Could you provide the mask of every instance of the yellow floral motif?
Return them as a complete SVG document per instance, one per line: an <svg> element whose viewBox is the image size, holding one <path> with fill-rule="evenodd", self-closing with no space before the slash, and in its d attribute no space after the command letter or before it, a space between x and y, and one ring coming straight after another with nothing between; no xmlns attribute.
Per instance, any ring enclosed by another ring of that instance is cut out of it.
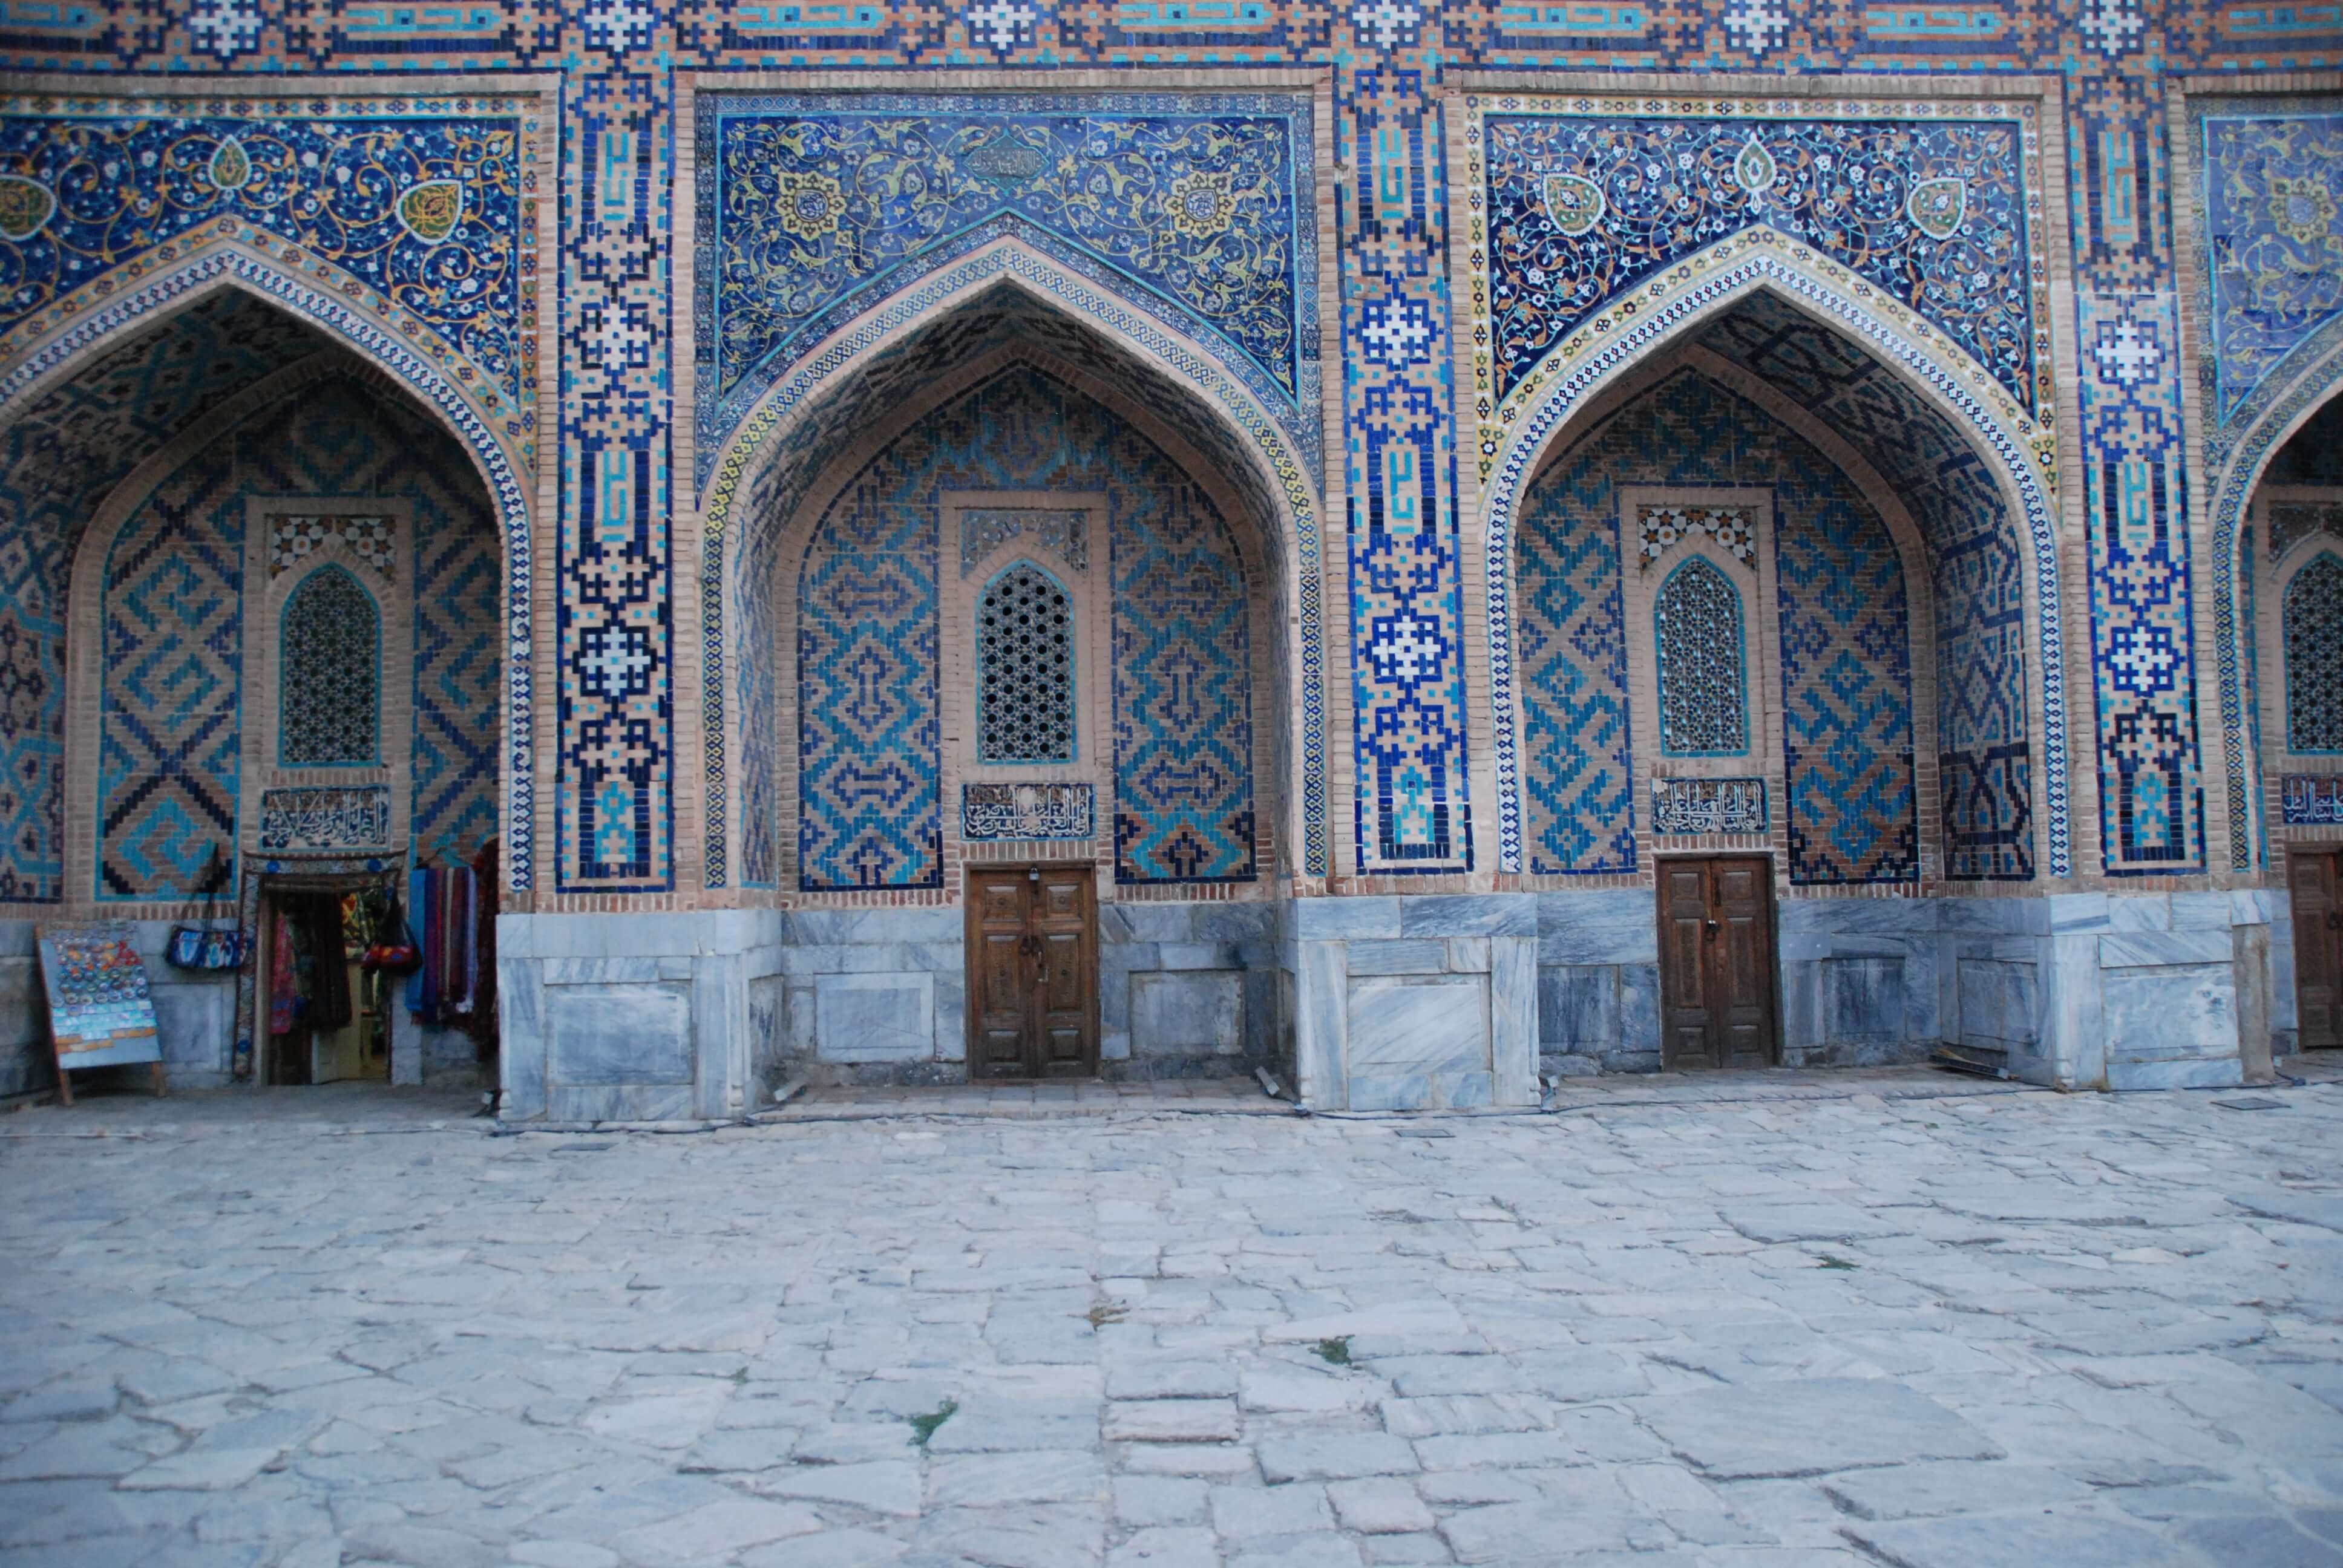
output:
<svg viewBox="0 0 2343 1568"><path fill-rule="evenodd" d="M2273 176L2269 182L2269 213L2274 227L2298 243L2315 246L2329 236L2338 214L2337 201L2322 181L2308 175L2293 177Z"/></svg>
<svg viewBox="0 0 2343 1568"><path fill-rule="evenodd" d="M1167 200L1172 225L1177 231L1197 240L1208 239L1227 231L1233 224L1237 200L1232 189L1233 176L1226 171L1193 170L1173 182Z"/></svg>
<svg viewBox="0 0 2343 1568"><path fill-rule="evenodd" d="M804 242L813 243L836 231L848 206L840 182L820 173L782 171L777 177L778 216L783 228Z"/></svg>

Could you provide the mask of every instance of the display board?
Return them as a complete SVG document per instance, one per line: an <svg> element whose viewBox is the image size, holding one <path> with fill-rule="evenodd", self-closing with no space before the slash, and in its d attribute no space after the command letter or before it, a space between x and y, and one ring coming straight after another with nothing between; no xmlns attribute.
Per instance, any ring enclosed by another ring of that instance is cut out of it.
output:
<svg viewBox="0 0 2343 1568"><path fill-rule="evenodd" d="M161 1043L146 972L135 946L133 927L126 921L42 926L36 935L60 1075L65 1070L161 1060Z"/></svg>

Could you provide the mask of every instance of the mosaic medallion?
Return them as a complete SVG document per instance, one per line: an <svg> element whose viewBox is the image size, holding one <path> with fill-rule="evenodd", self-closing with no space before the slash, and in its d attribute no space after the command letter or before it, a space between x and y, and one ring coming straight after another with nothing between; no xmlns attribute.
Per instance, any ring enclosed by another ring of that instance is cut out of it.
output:
<svg viewBox="0 0 2343 1568"><path fill-rule="evenodd" d="M1601 189L1592 182L1575 175L1560 173L1546 175L1544 188L1544 205L1557 229L1565 236L1577 237L1590 232L1603 217L1606 204Z"/></svg>
<svg viewBox="0 0 2343 1568"><path fill-rule="evenodd" d="M251 161L238 138L231 136L221 140L207 166L207 172L214 186L225 193L239 190L249 181L252 172Z"/></svg>
<svg viewBox="0 0 2343 1568"><path fill-rule="evenodd" d="M12 242L24 242L40 230L55 211L55 196L46 186L23 176L0 176L0 237Z"/></svg>
<svg viewBox="0 0 2343 1568"><path fill-rule="evenodd" d="M1956 176L1915 181L1907 198L1906 212L1914 225L1924 234L1937 240L1948 239L1957 231L1966 211L1966 183Z"/></svg>
<svg viewBox="0 0 2343 1568"><path fill-rule="evenodd" d="M409 188L398 197L395 209L399 221L411 234L427 245L437 245L450 238L461 220L464 207L464 186L454 179L425 181Z"/></svg>

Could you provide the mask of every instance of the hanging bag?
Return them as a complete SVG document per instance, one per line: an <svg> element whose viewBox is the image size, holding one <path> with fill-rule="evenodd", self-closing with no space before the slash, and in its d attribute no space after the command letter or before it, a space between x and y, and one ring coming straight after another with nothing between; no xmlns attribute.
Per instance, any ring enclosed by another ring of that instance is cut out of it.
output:
<svg viewBox="0 0 2343 1568"><path fill-rule="evenodd" d="M223 971L239 970L249 955L250 942L246 933L235 929L214 929L215 905L220 884L226 879L219 847L214 844L200 879L205 891L190 900L184 920L174 926L166 948L165 958L175 968L196 971Z"/></svg>
<svg viewBox="0 0 2343 1568"><path fill-rule="evenodd" d="M359 960L362 970L395 976L407 976L422 966L422 952L406 920L396 891L387 895L387 910L377 932L391 939L368 947Z"/></svg>

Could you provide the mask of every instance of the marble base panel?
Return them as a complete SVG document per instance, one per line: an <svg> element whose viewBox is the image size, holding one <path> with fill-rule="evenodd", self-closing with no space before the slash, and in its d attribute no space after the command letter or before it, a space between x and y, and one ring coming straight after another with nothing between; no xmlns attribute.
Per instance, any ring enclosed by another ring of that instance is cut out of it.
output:
<svg viewBox="0 0 2343 1568"><path fill-rule="evenodd" d="M1295 1073L1301 1100L1318 1109L1399 1110L1534 1105L1537 1101L1538 910L1532 894L1308 899L1286 904L1282 927L1283 966L1294 978Z"/></svg>

